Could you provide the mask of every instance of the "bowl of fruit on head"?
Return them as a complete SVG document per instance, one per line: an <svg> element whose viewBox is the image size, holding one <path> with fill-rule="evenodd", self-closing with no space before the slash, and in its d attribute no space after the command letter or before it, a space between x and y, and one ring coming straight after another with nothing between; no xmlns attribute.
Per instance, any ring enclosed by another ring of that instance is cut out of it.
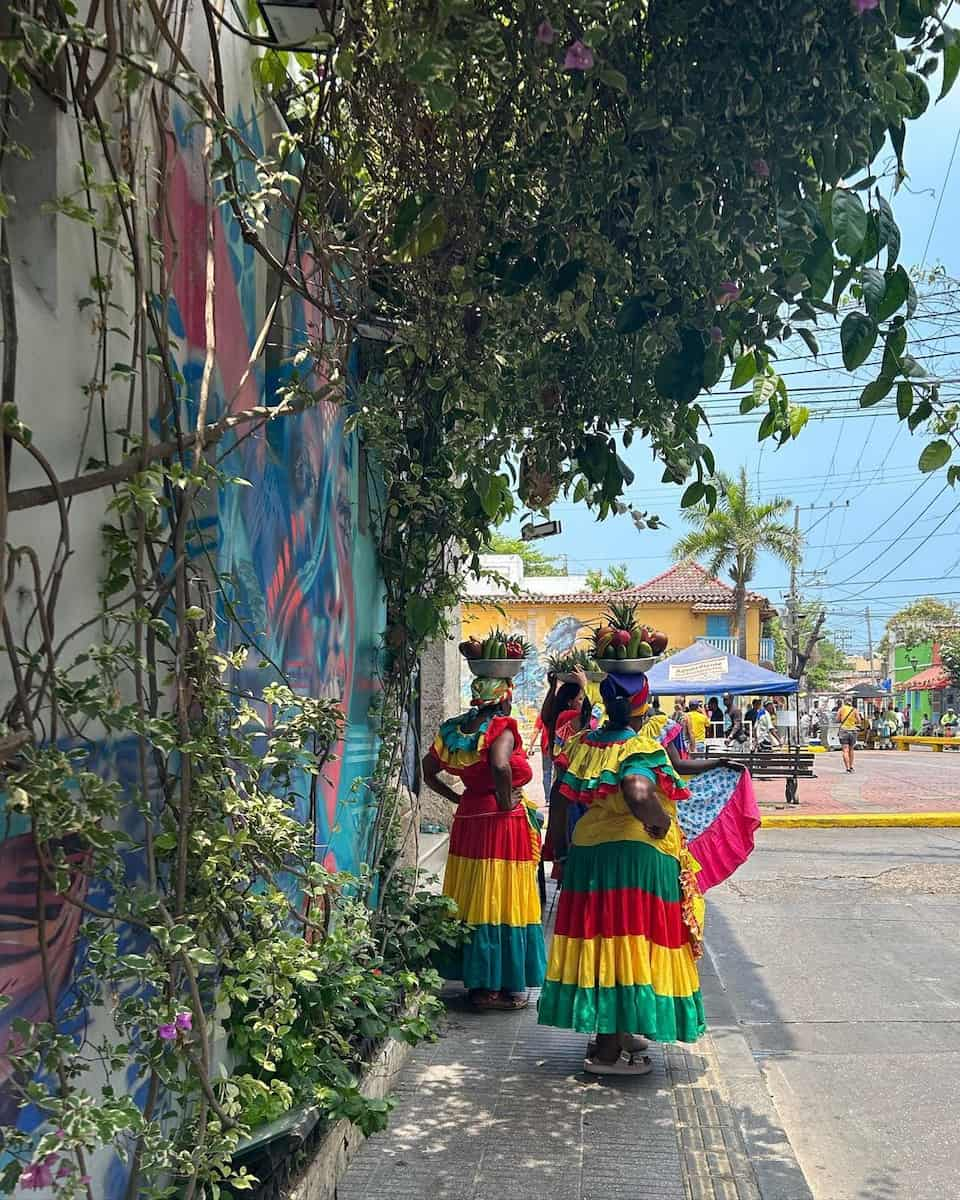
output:
<svg viewBox="0 0 960 1200"><path fill-rule="evenodd" d="M578 682L577 669L583 670L589 682L600 683L604 677L604 673L599 668L592 652L580 650L572 650L565 653L552 656L548 662L548 671L552 674L561 682L565 683Z"/></svg>
<svg viewBox="0 0 960 1200"><path fill-rule="evenodd" d="M645 672L656 663L667 647L669 639L662 632L637 623L636 604L611 604L601 625L594 633L594 656L600 670L628 674Z"/></svg>
<svg viewBox="0 0 960 1200"><path fill-rule="evenodd" d="M479 677L513 679L522 669L531 649L529 642L518 635L505 635L498 628L482 640L472 637L460 643L459 650L465 659L472 674Z"/></svg>

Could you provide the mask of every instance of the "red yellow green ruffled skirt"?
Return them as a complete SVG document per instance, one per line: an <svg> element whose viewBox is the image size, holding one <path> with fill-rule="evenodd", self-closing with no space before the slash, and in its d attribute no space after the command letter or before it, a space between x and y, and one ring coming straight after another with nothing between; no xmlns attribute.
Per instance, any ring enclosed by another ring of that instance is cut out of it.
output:
<svg viewBox="0 0 960 1200"><path fill-rule="evenodd" d="M463 794L452 828L443 892L456 902L460 918L473 927L468 941L456 950L436 956L435 965L443 977L462 981L467 989L522 993L543 983L546 959L536 874L541 836L530 805L523 803L509 813L499 812L493 796Z"/></svg>

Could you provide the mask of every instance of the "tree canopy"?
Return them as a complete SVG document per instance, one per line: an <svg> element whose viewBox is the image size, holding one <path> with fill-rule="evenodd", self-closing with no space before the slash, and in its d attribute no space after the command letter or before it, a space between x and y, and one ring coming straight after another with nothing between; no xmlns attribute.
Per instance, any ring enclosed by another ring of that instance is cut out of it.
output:
<svg viewBox="0 0 960 1200"><path fill-rule="evenodd" d="M634 586L630 571L626 563L610 564L606 569L587 571L587 586L590 591L597 593L622 591Z"/></svg>
<svg viewBox="0 0 960 1200"><path fill-rule="evenodd" d="M498 533L493 533L485 550L489 553L504 555L516 555L522 559L525 576L564 576L568 574L567 562L563 556L549 555L535 545L518 538L514 538Z"/></svg>
<svg viewBox="0 0 960 1200"><path fill-rule="evenodd" d="M936 640L937 635L947 627L960 622L960 608L953 602L941 600L935 597L927 596L912 602L900 610L889 619L879 648L882 653L887 653L892 645L900 645L909 648L923 642Z"/></svg>

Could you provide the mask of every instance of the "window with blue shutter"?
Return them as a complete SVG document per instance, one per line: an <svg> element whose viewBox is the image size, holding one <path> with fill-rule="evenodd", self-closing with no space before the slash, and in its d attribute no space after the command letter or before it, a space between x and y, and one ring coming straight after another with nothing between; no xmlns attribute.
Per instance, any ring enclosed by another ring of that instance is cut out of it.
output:
<svg viewBox="0 0 960 1200"><path fill-rule="evenodd" d="M721 614L708 614L706 620L706 637L731 637L731 620L729 616Z"/></svg>

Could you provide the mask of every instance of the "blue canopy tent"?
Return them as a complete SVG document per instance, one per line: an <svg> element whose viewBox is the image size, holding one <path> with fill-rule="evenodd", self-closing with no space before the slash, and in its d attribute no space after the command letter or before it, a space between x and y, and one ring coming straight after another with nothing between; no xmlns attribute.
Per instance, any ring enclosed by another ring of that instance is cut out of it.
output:
<svg viewBox="0 0 960 1200"><path fill-rule="evenodd" d="M699 641L655 665L647 674L651 694L660 696L741 694L760 695L780 695L793 694L799 692L799 684L797 680L760 667L737 656L723 652L708 643Z"/></svg>

